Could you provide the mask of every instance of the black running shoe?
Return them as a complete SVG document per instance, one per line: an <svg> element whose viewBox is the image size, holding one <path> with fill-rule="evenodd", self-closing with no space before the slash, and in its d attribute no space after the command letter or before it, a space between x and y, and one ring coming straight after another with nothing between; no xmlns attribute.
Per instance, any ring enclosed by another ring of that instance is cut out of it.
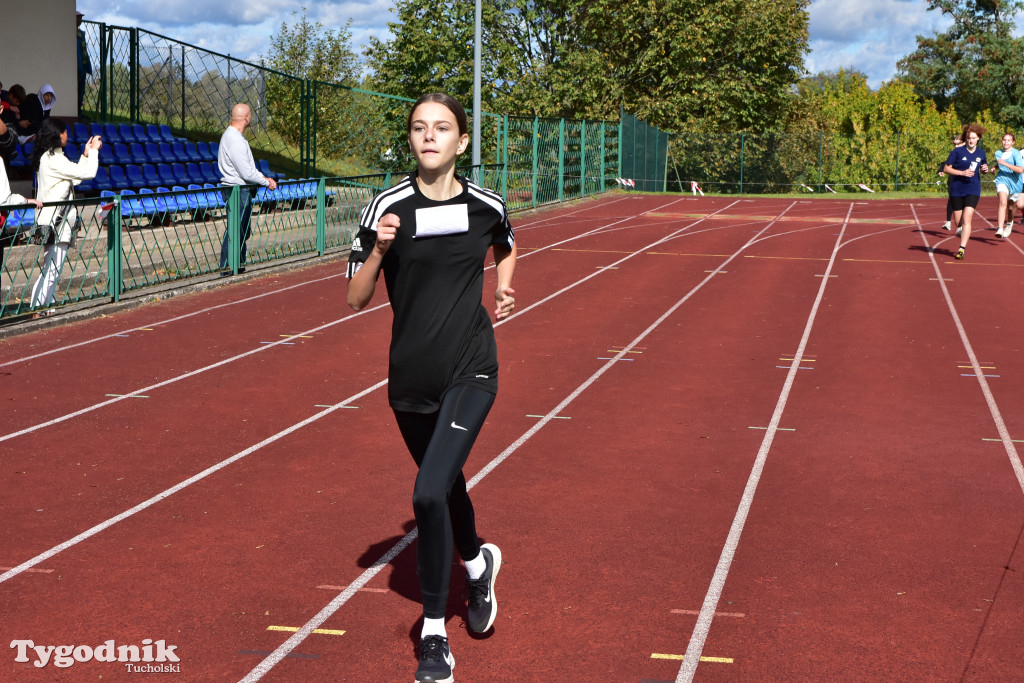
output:
<svg viewBox="0 0 1024 683"><path fill-rule="evenodd" d="M455 664L454 658L451 654L447 638L435 635L423 637L420 644L419 665L415 679L417 683L454 683L452 670Z"/></svg>
<svg viewBox="0 0 1024 683"><path fill-rule="evenodd" d="M480 548L486 562L486 569L478 580L468 580L469 591L468 608L468 625L471 630L477 633L484 633L493 625L497 612L497 603L494 590L495 580L500 569L502 558L500 550L494 544L485 544Z"/></svg>

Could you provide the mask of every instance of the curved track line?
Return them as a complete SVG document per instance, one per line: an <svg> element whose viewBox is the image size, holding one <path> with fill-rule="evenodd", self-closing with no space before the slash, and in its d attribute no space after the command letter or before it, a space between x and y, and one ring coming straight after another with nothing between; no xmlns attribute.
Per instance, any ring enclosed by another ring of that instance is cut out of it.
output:
<svg viewBox="0 0 1024 683"><path fill-rule="evenodd" d="M680 683L692 681L700 661L700 657L740 539L765 463L784 411L815 321L816 315L830 279L830 274L853 210L851 203L837 239L809 315L800 341L753 465L705 598L675 682Z"/></svg>

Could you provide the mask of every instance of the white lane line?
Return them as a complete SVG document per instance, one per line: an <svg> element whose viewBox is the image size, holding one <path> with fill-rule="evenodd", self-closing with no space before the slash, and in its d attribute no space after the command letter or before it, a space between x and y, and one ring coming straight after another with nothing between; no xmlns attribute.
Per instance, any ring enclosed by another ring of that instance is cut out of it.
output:
<svg viewBox="0 0 1024 683"><path fill-rule="evenodd" d="M103 522L5 572L0 575L0 584L8 580L63 551L136 514L167 498L172 495L262 448L280 439L386 385L388 380L384 380L348 398L332 407L319 412L208 468L170 488Z"/></svg>
<svg viewBox="0 0 1024 683"><path fill-rule="evenodd" d="M1010 436L1004 420L989 386L984 370L978 360L961 321L933 252L928 248L928 253L949 311L980 387L994 423L1020 487L1024 493L1024 467L1013 440ZM927 248L929 247L924 233L922 229L919 233ZM914 209L914 217L920 229L920 221Z"/></svg>
<svg viewBox="0 0 1024 683"><path fill-rule="evenodd" d="M1 363L0 368L71 350L94 343L138 331L152 331L151 328L168 324L223 308L253 301L285 292L294 289L338 277L345 274L342 273L304 282L233 301L227 302L156 322L149 323L133 328L90 339Z"/></svg>
<svg viewBox="0 0 1024 683"><path fill-rule="evenodd" d="M825 277L821 281L799 344L756 458L713 576L685 654L685 658L675 679L677 683L692 682L699 663L702 651L722 593L765 463L788 400L789 394L799 371L802 355L807 345L817 312L831 278ZM825 273L830 275L853 209L851 204L832 251Z"/></svg>
<svg viewBox="0 0 1024 683"><path fill-rule="evenodd" d="M301 332L287 336L275 342L261 342L258 347L203 367L143 388L83 408L47 421L4 435L0 435L0 443L74 418L118 402L195 376L280 345L290 345L290 340L310 335L359 316L390 307L388 302ZM518 257L522 258L545 251L566 243L594 235L610 226L640 217L632 216L540 248ZM158 323L150 323L150 325L157 325L189 317L184 315ZM102 337L95 340L83 342L66 348L83 345L108 337ZM679 200L675 200L650 211L659 210ZM223 304L203 310L211 310L230 304ZM32 358L55 352L51 351L27 358ZM255 299L271 294L267 293L251 298ZM328 276L325 280L336 276ZM485 268L490 269L493 265Z"/></svg>
<svg viewBox="0 0 1024 683"><path fill-rule="evenodd" d="M352 597L410 544L419 535L416 527L399 541L332 600L304 625L248 673L239 683L254 683L258 681L297 647L311 634L332 616ZM467 489L471 489L552 420L604 374L615 365L615 360L627 354L706 284L714 278L716 274L709 274L637 337L601 367L541 419L486 465L467 483ZM727 265L754 242L757 236L770 228L777 218L759 233L745 243L720 265L719 269ZM646 247L636 253L641 253L650 247ZM792 203L783 213L793 207Z"/></svg>
<svg viewBox="0 0 1024 683"><path fill-rule="evenodd" d="M0 584L68 548L141 511L238 460L329 414L386 385L387 379L376 384L269 437L237 454L226 459L124 512L103 522L65 542L48 550L0 575ZM243 355L257 353L271 347L265 346L250 351ZM493 324L497 327L510 321L515 315ZM335 321L314 329L310 332L328 327L342 321ZM366 309L348 318L376 310L379 306L372 309ZM577 285L587 281L597 274L593 274L578 281ZM559 292L567 291L576 285L570 285ZM161 386L177 380L169 380L156 386ZM118 398L100 405L105 405L124 398ZM556 295L551 295L543 301L551 300ZM641 254L646 248L638 250L635 254ZM214 365L221 365L231 360L229 359ZM189 374L196 374L206 369L202 369ZM527 309L537 307L537 303ZM543 420L541 424L546 424L547 420Z"/></svg>

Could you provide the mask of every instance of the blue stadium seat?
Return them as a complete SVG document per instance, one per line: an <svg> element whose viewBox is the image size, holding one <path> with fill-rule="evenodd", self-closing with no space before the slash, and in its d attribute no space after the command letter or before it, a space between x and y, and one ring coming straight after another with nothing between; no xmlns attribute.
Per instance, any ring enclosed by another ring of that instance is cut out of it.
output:
<svg viewBox="0 0 1024 683"><path fill-rule="evenodd" d="M161 142L170 142L164 139L158 126L154 124L148 124L145 126L146 138L148 141L160 143Z"/></svg>
<svg viewBox="0 0 1024 683"><path fill-rule="evenodd" d="M177 180L173 172L171 165L167 164L158 164L156 167L157 174L160 179L160 184L168 187L176 184Z"/></svg>
<svg viewBox="0 0 1024 683"><path fill-rule="evenodd" d="M130 153L131 163L139 165L151 163L141 143L130 143L129 149Z"/></svg>
<svg viewBox="0 0 1024 683"><path fill-rule="evenodd" d="M195 162L189 162L185 164L187 176L194 182L200 183L204 182L203 175L198 166Z"/></svg>
<svg viewBox="0 0 1024 683"><path fill-rule="evenodd" d="M197 165L204 181L215 184L219 184L221 179L219 172L210 162L204 162Z"/></svg>
<svg viewBox="0 0 1024 683"><path fill-rule="evenodd" d="M165 158L161 152L157 143L147 142L142 144L148 162L156 164L161 163L172 163L173 160Z"/></svg>
<svg viewBox="0 0 1024 683"><path fill-rule="evenodd" d="M160 124L159 128L162 140L169 142L174 142L178 141L183 142L187 139L174 136L168 124Z"/></svg>
<svg viewBox="0 0 1024 683"><path fill-rule="evenodd" d="M196 142L196 147L197 151L200 156L202 161L216 161L216 156L211 155L209 143L204 141Z"/></svg>
<svg viewBox="0 0 1024 683"><path fill-rule="evenodd" d="M104 142L109 144L113 142L113 140L107 140L105 130L104 124L95 122L88 125L88 131L89 137L100 135Z"/></svg>
<svg viewBox="0 0 1024 683"><path fill-rule="evenodd" d="M158 152L164 163L173 163L178 161L171 149L170 143L165 142L157 143Z"/></svg>
<svg viewBox="0 0 1024 683"><path fill-rule="evenodd" d="M99 158L98 160L100 165L109 165L115 163L114 151L113 150L113 145L104 141L99 151Z"/></svg>
<svg viewBox="0 0 1024 683"><path fill-rule="evenodd" d="M199 184L192 183L188 185L188 190L193 193L188 195L188 200L190 207L194 210L200 210L205 211L211 208L208 196L203 187Z"/></svg>
<svg viewBox="0 0 1024 683"><path fill-rule="evenodd" d="M188 156L184 149L184 146L182 142L169 143L173 155L173 159L181 163L187 163L189 160Z"/></svg>
<svg viewBox="0 0 1024 683"><path fill-rule="evenodd" d="M131 128L133 137L136 141L141 143L152 142L156 142L150 139L145 127L141 124L133 124Z"/></svg>
<svg viewBox="0 0 1024 683"><path fill-rule="evenodd" d="M143 164L141 167L142 176L145 181L145 187L152 188L159 186L161 182L160 178L155 166L151 164Z"/></svg>
<svg viewBox="0 0 1024 683"><path fill-rule="evenodd" d="M30 165L30 161L25 155L22 145L14 144L14 153L10 161L10 167L22 167Z"/></svg>
<svg viewBox="0 0 1024 683"><path fill-rule="evenodd" d="M126 144L130 141L123 140L116 124L108 123L103 125L103 139L110 143L121 142Z"/></svg>
<svg viewBox="0 0 1024 683"><path fill-rule="evenodd" d="M131 124L126 123L122 123L117 126L119 136L122 141L128 144L140 142L135 136Z"/></svg>
<svg viewBox="0 0 1024 683"><path fill-rule="evenodd" d="M146 215L135 192L131 190L125 189L120 193L122 198L121 210L123 218L131 218Z"/></svg>
<svg viewBox="0 0 1024 683"><path fill-rule="evenodd" d="M82 122L75 122L69 130L69 142L74 142L75 144L82 145L87 142L90 136L88 126Z"/></svg>
<svg viewBox="0 0 1024 683"><path fill-rule="evenodd" d="M167 197L166 201L170 210L180 213L189 212L192 208L189 203L187 195L185 194L186 188L179 185L175 185L171 187L171 193L181 193Z"/></svg>
<svg viewBox="0 0 1024 683"><path fill-rule="evenodd" d="M171 163L172 172L176 180L177 184L187 186L191 180L183 164L179 163Z"/></svg>
<svg viewBox="0 0 1024 683"><path fill-rule="evenodd" d="M205 160L199 154L195 144L191 142L184 142L184 149L189 161L197 162L201 162Z"/></svg>
<svg viewBox="0 0 1024 683"><path fill-rule="evenodd" d="M211 206L218 208L222 208L227 206L222 193L218 186L204 182L204 187L207 191Z"/></svg>
<svg viewBox="0 0 1024 683"><path fill-rule="evenodd" d="M111 147L111 163L122 165L133 163L137 163L132 158L127 145L125 143L117 142L110 145L104 145Z"/></svg>
<svg viewBox="0 0 1024 683"><path fill-rule="evenodd" d="M136 188L146 187L147 183L144 177L143 177L141 168L136 165L129 164L124 167L127 183L127 187Z"/></svg>
<svg viewBox="0 0 1024 683"><path fill-rule="evenodd" d="M268 178L278 179L283 178L285 174L275 172L270 169L269 164L266 159L259 159L257 162L257 167L264 176Z"/></svg>
<svg viewBox="0 0 1024 683"><path fill-rule="evenodd" d="M131 186L126 177L125 172L123 167L118 165L112 165L107 168L110 181L111 189L115 191L122 189L131 187Z"/></svg>
<svg viewBox="0 0 1024 683"><path fill-rule="evenodd" d="M167 207L165 201L155 193L153 189L149 188L142 188L139 192L139 200L142 208L143 214L149 217L152 222L160 222L167 213Z"/></svg>
<svg viewBox="0 0 1024 683"><path fill-rule="evenodd" d="M69 141L64 148L64 153L68 160L77 163L81 157L81 153L77 145Z"/></svg>
<svg viewBox="0 0 1024 683"><path fill-rule="evenodd" d="M31 228L35 223L35 208L28 208L24 209L12 210L7 220L8 227L18 227Z"/></svg>
<svg viewBox="0 0 1024 683"><path fill-rule="evenodd" d="M102 166L98 167L96 175L92 182L92 186L94 190L104 191L113 189L113 187L110 180L108 167Z"/></svg>
<svg viewBox="0 0 1024 683"><path fill-rule="evenodd" d="M218 159L219 151L219 142L209 142L209 148L211 152L212 156L212 160L215 161Z"/></svg>

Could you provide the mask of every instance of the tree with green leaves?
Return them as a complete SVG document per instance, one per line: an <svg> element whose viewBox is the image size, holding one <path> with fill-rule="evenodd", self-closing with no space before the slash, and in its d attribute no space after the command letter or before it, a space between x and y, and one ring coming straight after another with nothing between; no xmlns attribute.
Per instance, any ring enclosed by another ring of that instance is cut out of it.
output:
<svg viewBox="0 0 1024 683"><path fill-rule="evenodd" d="M664 130L690 131L694 127L728 129L777 126L784 117L792 86L800 77L808 39L807 0L721 0L713 4L697 0L496 0L483 4L482 102L484 109L533 116L617 120L621 106ZM472 94L473 3L455 0L399 0L396 6L397 21L389 24L393 39L372 41L365 54L373 72L373 88L410 98L431 90L444 90L467 102Z"/></svg>
<svg viewBox="0 0 1024 683"><path fill-rule="evenodd" d="M946 31L929 36L917 36L917 50L902 59L898 65L898 78L911 84L921 97L934 101L941 111L945 111L954 104L965 122L971 121L988 108L997 119L1019 128L1024 126L1024 38L1014 38L1015 17L1024 11L1024 0L929 0L929 11L938 11L952 18L953 23Z"/></svg>
<svg viewBox="0 0 1024 683"><path fill-rule="evenodd" d="M272 36L270 49L264 60L272 71L267 77L267 101L272 127L289 144L300 146L303 127L303 79L344 86L353 86L357 83L360 67L358 58L351 48L351 21L333 31L324 29L320 22L310 22L303 8L302 13L292 12L293 24L282 23L278 34ZM349 94L347 88L317 88L316 107L311 113L315 116L319 144L332 149L344 145L347 122L343 102Z"/></svg>

